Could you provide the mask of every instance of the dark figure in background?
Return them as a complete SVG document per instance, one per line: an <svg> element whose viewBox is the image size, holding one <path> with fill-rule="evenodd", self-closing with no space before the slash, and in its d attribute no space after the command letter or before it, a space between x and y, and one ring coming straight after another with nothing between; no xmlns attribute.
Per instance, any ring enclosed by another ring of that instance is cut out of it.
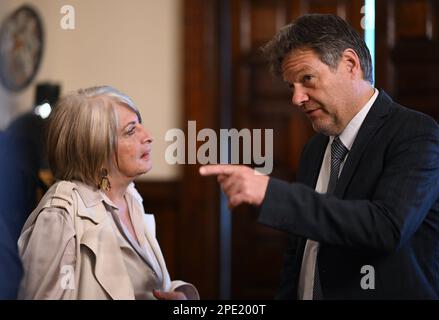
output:
<svg viewBox="0 0 439 320"><path fill-rule="evenodd" d="M45 110L40 107L46 102L53 106L58 98L59 94L59 86L48 84L39 84L36 90L35 108L32 112L22 115L12 122L6 132L0 132L0 299L15 299L22 274L22 267L18 254L17 241L24 223L47 188L49 180L43 181L49 171L47 158L45 150L45 127L46 121L42 116Z"/></svg>
<svg viewBox="0 0 439 320"><path fill-rule="evenodd" d="M37 178L35 174L37 170L35 155L27 148L28 144L19 138L15 137L0 131L0 213L8 227L9 232L16 244L25 221L34 208L36 200L36 195L35 191L38 185Z"/></svg>
<svg viewBox="0 0 439 320"><path fill-rule="evenodd" d="M38 189L35 191L37 195L36 199L33 204L32 210L36 206L38 198L46 191L51 184L51 176L48 164L45 141L45 129L48 116L51 110L55 106L60 94L60 86L56 84L46 83L41 83L36 86L35 97L35 102L33 110L20 116L11 123L7 129L7 133L21 140L29 150L28 153L32 155L32 161L37 161L34 163L27 161L28 168L35 169L34 173L39 181Z"/></svg>
<svg viewBox="0 0 439 320"><path fill-rule="evenodd" d="M36 160L32 158L32 155L24 142L18 138L9 135L0 131L0 299L15 299L22 272L21 264L18 256L17 241L23 225L33 208L35 201L35 191L37 187L37 180L35 175L36 169Z"/></svg>
<svg viewBox="0 0 439 320"><path fill-rule="evenodd" d="M3 215L0 215L0 300L9 299L16 299L17 297L18 289L22 274L22 269L21 262L18 255L17 243L13 239L9 231L9 229L3 218Z"/></svg>

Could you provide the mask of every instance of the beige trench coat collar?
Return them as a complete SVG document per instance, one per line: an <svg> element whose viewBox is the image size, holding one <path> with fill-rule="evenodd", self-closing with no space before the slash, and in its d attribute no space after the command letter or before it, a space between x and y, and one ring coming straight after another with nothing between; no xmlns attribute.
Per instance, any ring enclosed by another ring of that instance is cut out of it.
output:
<svg viewBox="0 0 439 320"><path fill-rule="evenodd" d="M87 226L79 240L79 245L85 245L92 251L95 257L95 276L100 284L113 299L134 299L134 291L124 263L117 239L113 232L111 223L108 219L108 214L105 208L104 203L110 207L117 208L103 193L81 182L74 181L78 193L82 201L78 201L77 214L81 219L89 219L95 225ZM158 244L155 238L155 228L151 227L155 225L153 216L143 214L144 218L141 224L145 225L144 232L146 239L150 244L153 251L154 257L151 257L152 267L163 280L164 287L167 287L170 281L162 254ZM142 199L135 190L132 183L126 193L135 199L134 204L141 205ZM140 221L136 221L137 226Z"/></svg>

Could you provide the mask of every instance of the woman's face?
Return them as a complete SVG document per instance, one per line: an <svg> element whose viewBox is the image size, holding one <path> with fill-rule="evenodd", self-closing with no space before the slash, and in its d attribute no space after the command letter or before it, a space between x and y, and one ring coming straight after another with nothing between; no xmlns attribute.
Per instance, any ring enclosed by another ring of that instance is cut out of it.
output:
<svg viewBox="0 0 439 320"><path fill-rule="evenodd" d="M135 112L126 106L117 104L115 108L119 119L118 136L118 142L116 154L119 174L123 177L132 179L151 170L152 166L151 153L153 139L150 134L139 121L139 120Z"/></svg>

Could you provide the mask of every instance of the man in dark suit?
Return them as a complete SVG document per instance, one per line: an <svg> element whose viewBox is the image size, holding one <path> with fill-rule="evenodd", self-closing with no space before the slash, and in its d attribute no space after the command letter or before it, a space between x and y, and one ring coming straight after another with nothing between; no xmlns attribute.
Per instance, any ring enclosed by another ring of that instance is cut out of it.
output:
<svg viewBox="0 0 439 320"><path fill-rule="evenodd" d="M305 113L318 133L308 142L302 153L297 182L292 184L264 176L256 175L249 167L220 165L201 167L201 175L216 175L232 207L245 203L260 207L259 222L287 232L299 238L298 246L288 248L278 299L439 299L439 129L437 123L427 116L398 105L382 90L375 89L372 84L372 70L370 54L362 38L341 18L331 15L305 15L283 28L265 48L274 72L281 75L292 91L292 103Z"/></svg>

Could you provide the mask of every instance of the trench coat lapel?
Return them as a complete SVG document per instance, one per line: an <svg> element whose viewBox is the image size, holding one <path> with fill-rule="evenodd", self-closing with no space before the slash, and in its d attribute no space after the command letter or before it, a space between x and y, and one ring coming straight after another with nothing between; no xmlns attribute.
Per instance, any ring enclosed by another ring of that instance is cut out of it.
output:
<svg viewBox="0 0 439 320"><path fill-rule="evenodd" d="M155 266L154 268L156 272L163 281L164 285L169 281L169 277L166 266L164 258L159 245L156 239L155 232L155 220L153 214L144 214L143 217L145 228L145 235L147 240L149 244L150 250L154 257L153 261Z"/></svg>
<svg viewBox="0 0 439 320"><path fill-rule="evenodd" d="M77 190L83 201L78 201L78 209L77 214L84 222L89 224L83 233L79 241L81 246L83 245L89 248L93 254L95 259L94 274L99 283L109 295L113 299L135 299L134 290L127 272L116 236L101 198L93 191L79 187Z"/></svg>

